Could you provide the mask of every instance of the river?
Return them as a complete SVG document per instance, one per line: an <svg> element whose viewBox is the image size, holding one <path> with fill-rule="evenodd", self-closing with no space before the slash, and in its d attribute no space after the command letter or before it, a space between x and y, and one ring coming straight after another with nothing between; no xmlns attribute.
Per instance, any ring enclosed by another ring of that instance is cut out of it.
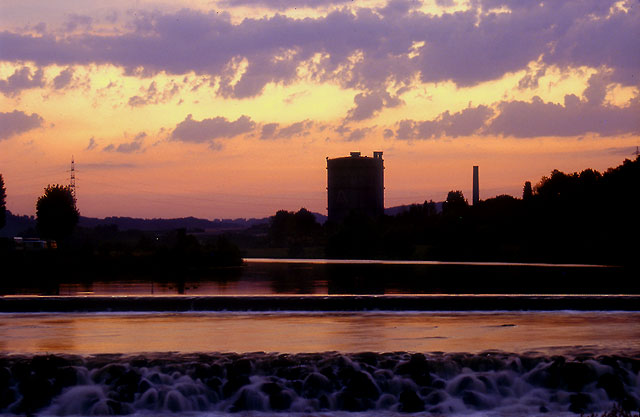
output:
<svg viewBox="0 0 640 417"><path fill-rule="evenodd" d="M640 310L637 295L614 292L582 294L534 292L469 294L468 286L456 292L444 292L460 274L470 273L482 281L489 270L500 279L545 276L549 279L577 279L581 273L616 276L620 272L605 266L571 265L471 264L288 261L254 260L243 273L210 280L204 279L93 281L61 283L55 291L16 290L17 286L0 298L0 412L5 414L72 415L132 414L137 416L169 414L203 417L230 414L264 416L387 416L400 414L462 416L571 415L607 411L615 407L640 409ZM428 279L440 280L436 289ZM372 280L365 274L376 269Z"/></svg>

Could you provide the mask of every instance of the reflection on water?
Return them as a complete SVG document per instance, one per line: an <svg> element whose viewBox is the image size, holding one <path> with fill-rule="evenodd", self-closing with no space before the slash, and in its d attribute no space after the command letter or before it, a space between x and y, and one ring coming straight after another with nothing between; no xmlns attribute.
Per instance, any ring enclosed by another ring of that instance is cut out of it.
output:
<svg viewBox="0 0 640 417"><path fill-rule="evenodd" d="M0 350L12 353L76 353L81 354L165 351L190 352L250 352L258 350L269 352L313 352L328 351L357 352L361 351L476 352L492 349L521 353L533 350L552 354L555 350L581 349L601 353L640 351L640 313L603 312L453 313L361 313L153 313L45 314L37 313L0 315L3 324L0 328Z"/></svg>
<svg viewBox="0 0 640 417"><path fill-rule="evenodd" d="M625 268L581 265L449 262L302 260L248 259L242 267L217 270L195 276L187 273L173 277L122 277L86 276L79 280L68 282L41 281L29 283L11 280L0 281L0 294L9 295L247 295L301 294L329 295L334 294L445 294L474 293L571 294L577 291L590 294L640 294L640 281L630 278L636 275Z"/></svg>
<svg viewBox="0 0 640 417"><path fill-rule="evenodd" d="M530 267L547 267L551 268L564 267L593 268L608 268L608 265L586 264L563 264L541 263L509 262L489 262L457 261L438 261L416 260L381 260L349 259L308 259L286 258L247 258L244 262L257 263L280 264L304 264L363 265L419 265L423 266L436 265L453 265L476 266L507 266Z"/></svg>

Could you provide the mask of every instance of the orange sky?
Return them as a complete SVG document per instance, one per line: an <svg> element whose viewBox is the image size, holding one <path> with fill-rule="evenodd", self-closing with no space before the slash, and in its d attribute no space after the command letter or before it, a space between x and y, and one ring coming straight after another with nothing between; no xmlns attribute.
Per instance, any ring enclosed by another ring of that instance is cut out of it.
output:
<svg viewBox="0 0 640 417"><path fill-rule="evenodd" d="M8 209L17 214L35 214L35 201L48 183L68 183L70 158L76 158L78 207L84 216L193 217L216 218L265 217L282 208L292 210L303 207L326 214L326 157L340 157L357 150L368 156L376 149L385 152L385 206L444 199L450 189L460 189L470 198L472 165L480 165L481 199L505 193L519 197L524 180L535 182L555 168L571 172L591 167L602 171L631 157L640 141L640 5L631 1L508 2L485 0L471 3L451 0L419 1L255 0L109 2L108 6L68 0L51 3L0 0L0 171L6 184Z"/></svg>

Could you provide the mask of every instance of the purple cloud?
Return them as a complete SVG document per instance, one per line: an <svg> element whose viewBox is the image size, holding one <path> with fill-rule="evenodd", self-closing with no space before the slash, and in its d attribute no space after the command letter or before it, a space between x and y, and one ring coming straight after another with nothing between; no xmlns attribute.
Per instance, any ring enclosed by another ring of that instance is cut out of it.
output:
<svg viewBox="0 0 640 417"><path fill-rule="evenodd" d="M45 121L42 117L35 113L28 115L21 111L15 110L12 112L0 112L0 141L42 126Z"/></svg>
<svg viewBox="0 0 640 417"><path fill-rule="evenodd" d="M70 14L67 18L65 25L66 31L71 32L75 31L77 28L82 27L87 28L91 28L93 21L92 17L84 15Z"/></svg>
<svg viewBox="0 0 640 417"><path fill-rule="evenodd" d="M483 105L476 107L470 107L451 115L449 111L442 112L438 117L433 120L420 121L406 120L398 122L398 128L396 131L397 138L410 140L415 139L425 139L438 138L442 136L452 137L465 136L469 136L479 131L494 113L492 109Z"/></svg>
<svg viewBox="0 0 640 417"><path fill-rule="evenodd" d="M563 104L547 102L536 96L530 101L504 101L497 104L499 114L487 127L484 133L522 138L527 137L550 136L575 136L592 133L602 136L608 136L640 133L640 97L636 96L625 106L621 107L610 105L605 102L607 87L616 75L610 71L602 71L591 76L583 93L584 99L579 98L573 94L565 95Z"/></svg>
<svg viewBox="0 0 640 417"><path fill-rule="evenodd" d="M97 146L97 142L95 141L95 137L91 137L89 140L88 146L84 149L87 150L92 150L96 148Z"/></svg>
<svg viewBox="0 0 640 417"><path fill-rule="evenodd" d="M43 70L39 68L32 74L30 67L24 67L15 70L14 73L5 80L0 80L0 91L7 96L12 97L17 95L23 90L42 87L45 85L44 74Z"/></svg>
<svg viewBox="0 0 640 417"><path fill-rule="evenodd" d="M351 131L345 139L347 141L353 142L362 140L372 129L373 128L359 128Z"/></svg>
<svg viewBox="0 0 640 417"><path fill-rule="evenodd" d="M355 107L349 110L346 120L351 121L359 121L371 118L380 111L384 107L395 107L403 103L398 97L393 97L386 91L374 91L376 92L360 93L354 97Z"/></svg>
<svg viewBox="0 0 640 417"><path fill-rule="evenodd" d="M595 104L572 95L565 95L564 104L544 102L537 96L529 102L521 101L503 102L498 105L500 113L486 129L486 134L492 134L522 138L545 136L575 136L590 133L606 136L626 134L640 134L640 101L636 98L628 107L617 107L604 104Z"/></svg>
<svg viewBox="0 0 640 417"><path fill-rule="evenodd" d="M309 120L305 120L300 122L296 122L282 128L279 123L268 123L263 125L261 129L260 139L266 140L267 139L287 139L296 136L305 136L309 134L309 130L315 123Z"/></svg>
<svg viewBox="0 0 640 417"><path fill-rule="evenodd" d="M343 124L333 129L346 141L353 142L361 140L374 129L374 127L370 127L353 129Z"/></svg>
<svg viewBox="0 0 640 417"><path fill-rule="evenodd" d="M528 71L526 75L521 79L519 80L518 84L518 88L523 89L536 89L539 85L539 79L546 74L546 68L542 68L532 72Z"/></svg>
<svg viewBox="0 0 640 417"><path fill-rule="evenodd" d="M244 115L233 121L229 121L225 118L220 116L199 121L194 120L190 113L184 121L180 122L173 131L171 135L171 139L185 142L200 143L213 143L214 139L225 138L231 138L252 131L255 127L255 122L249 117Z"/></svg>
<svg viewBox="0 0 640 417"><path fill-rule="evenodd" d="M59 75L54 78L53 83L55 89L62 89L69 85L73 79L74 70L70 66L60 72Z"/></svg>
<svg viewBox="0 0 640 417"><path fill-rule="evenodd" d="M278 131L276 136L279 138L289 138L293 136L305 135L308 134L308 130L313 126L313 122L309 120L304 120L306 121L297 122L290 125L282 128Z"/></svg>
<svg viewBox="0 0 640 417"><path fill-rule="evenodd" d="M350 3L353 0L224 0L219 4L224 7L231 7L248 6L252 7L261 6L281 11L296 8L316 8Z"/></svg>
<svg viewBox="0 0 640 417"><path fill-rule="evenodd" d="M87 32L64 37L23 35L6 31L0 33L3 60L17 62L32 61L39 65L112 64L124 68L128 74L148 75L163 71L172 74L204 74L220 78L220 95L241 98L259 95L268 83L289 83L298 80L300 65L311 65L311 77L319 81L338 81L341 85L370 93L394 83L400 87L409 83L418 75L425 82L452 81L458 85L468 86L499 78L508 73L525 69L530 62L540 60L541 66L556 65L562 68L583 66L612 68L612 81L637 86L640 43L640 8L629 6L627 11L614 7L615 0L595 0L552 2L507 2L488 0L477 0L469 10L439 15L425 14L413 8L413 1L391 2L383 9L359 8L354 12L346 8L315 18L296 19L280 15L232 23L230 15L183 10L174 13L138 12L129 32L106 35ZM248 65L237 83L231 84L230 64L244 59ZM505 6L511 13L494 13L489 10ZM310 64L310 59L319 55L320 59Z"/></svg>
<svg viewBox="0 0 640 417"><path fill-rule="evenodd" d="M144 140L147 136L146 132L140 132L134 137L132 141L119 144L119 145L110 144L104 147L102 151L109 152L130 153L139 152L143 151L142 145ZM90 146L92 143L90 140Z"/></svg>
<svg viewBox="0 0 640 417"><path fill-rule="evenodd" d="M605 102L606 92L612 76L611 72L600 72L591 76L587 87L583 93L585 98L581 99L573 94L565 95L563 104L547 102L536 96L530 101L502 101L490 107L482 105L465 109L460 112L452 114L446 111L434 119L425 121L403 120L397 123L396 137L400 139L423 139L477 135L481 136L496 135L524 138L547 136L557 136L561 137L576 136L590 133L605 136L632 134L640 134L640 97L635 97L622 107L614 106Z"/></svg>
<svg viewBox="0 0 640 417"><path fill-rule="evenodd" d="M263 124L261 131L260 139L269 139L273 138L277 128L278 128L279 124L277 123L268 123L264 125Z"/></svg>
<svg viewBox="0 0 640 417"><path fill-rule="evenodd" d="M157 87L157 82L152 81L147 89L143 90L142 95L136 95L129 98L128 105L132 107L140 107L151 104L163 103L168 101L180 92L180 87L173 82L162 91Z"/></svg>
<svg viewBox="0 0 640 417"><path fill-rule="evenodd" d="M114 10L111 10L105 15L104 20L109 23L111 24L115 24L118 20L119 16L118 12Z"/></svg>

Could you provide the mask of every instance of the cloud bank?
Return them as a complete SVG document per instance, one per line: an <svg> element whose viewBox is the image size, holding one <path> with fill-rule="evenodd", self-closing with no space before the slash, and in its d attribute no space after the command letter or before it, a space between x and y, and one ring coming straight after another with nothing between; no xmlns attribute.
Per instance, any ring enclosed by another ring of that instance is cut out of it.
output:
<svg viewBox="0 0 640 417"><path fill-rule="evenodd" d="M341 8L316 18L297 19L279 14L259 19L245 19L235 25L227 13L203 12L186 9L171 13L137 11L130 30L108 35L96 34L88 30L78 32L88 21L74 18L66 36L24 34L7 31L0 33L3 60L17 62L31 61L39 65L110 64L124 68L129 74L147 75L162 72L170 74L206 74L220 79L220 94L235 98L252 97L260 94L268 83L289 83L297 80L304 66L315 80L338 82L345 86L372 91L390 83L407 84L415 75L425 82L453 81L457 86L472 86L485 81L498 79L508 73L525 69L532 60L563 68L584 66L595 67L606 66L613 70L612 81L627 85L638 85L638 51L640 47L640 8L630 1L618 8L618 1L509 2L482 0L466 11L436 15L422 13L414 8L416 2L392 1L383 9L363 8L355 9ZM234 63L246 61L246 69L235 83L231 83ZM278 9L283 2L263 0L265 4ZM228 0L236 5L243 2ZM298 0L310 4L317 2Z"/></svg>
<svg viewBox="0 0 640 417"><path fill-rule="evenodd" d="M604 137L617 135L640 134L640 100L637 96L622 108L604 103L604 92L593 81L585 92L585 99L581 99L573 94L565 95L563 103L544 102L540 97L534 96L531 101L502 101L491 107L482 105L468 108L453 114L446 111L433 120L418 121L412 120L403 120L397 123L395 135L398 139L412 140L417 139L436 139L442 136L452 137L465 136L500 136L520 138L529 138L549 136L562 137L578 136L586 134L596 134Z"/></svg>
<svg viewBox="0 0 640 417"><path fill-rule="evenodd" d="M42 126L45 120L39 115L35 113L28 115L21 111L15 110L12 112L0 112L0 141L12 137Z"/></svg>

